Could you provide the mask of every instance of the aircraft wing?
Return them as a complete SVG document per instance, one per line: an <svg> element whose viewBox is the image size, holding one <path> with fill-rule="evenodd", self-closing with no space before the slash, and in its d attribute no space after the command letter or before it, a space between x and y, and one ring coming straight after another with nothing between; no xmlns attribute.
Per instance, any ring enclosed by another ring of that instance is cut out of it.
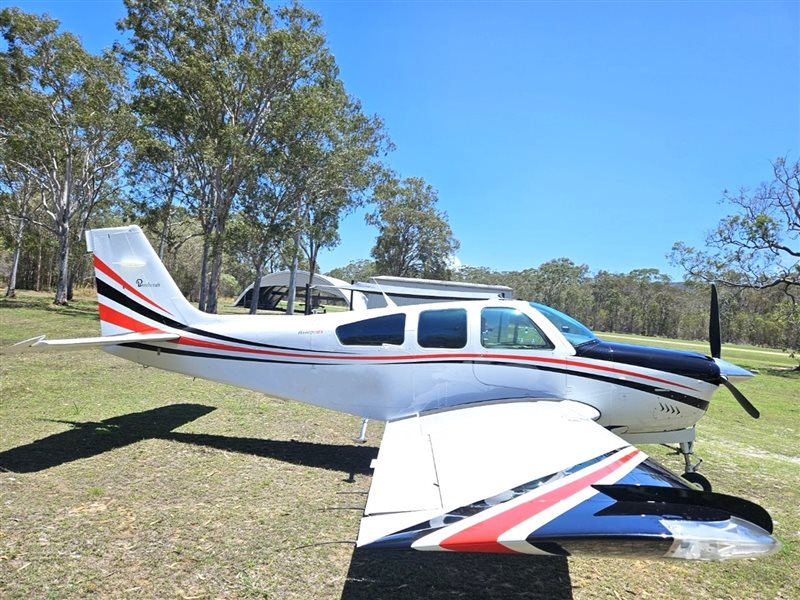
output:
<svg viewBox="0 0 800 600"><path fill-rule="evenodd" d="M7 355L30 351L71 351L88 349L128 343L144 342L168 341L177 339L181 335L161 332L149 333L140 333L139 332L116 335L67 339L47 339L45 335L32 338L7 347L0 348L0 355Z"/></svg>
<svg viewBox="0 0 800 600"><path fill-rule="evenodd" d="M563 555L582 554L644 558L726 559L757 556L777 551L778 543L771 537L772 523L767 511L754 503L727 495L698 491L592 420L591 409L570 401L528 400L462 406L387 423L359 533L358 546L453 551Z"/></svg>

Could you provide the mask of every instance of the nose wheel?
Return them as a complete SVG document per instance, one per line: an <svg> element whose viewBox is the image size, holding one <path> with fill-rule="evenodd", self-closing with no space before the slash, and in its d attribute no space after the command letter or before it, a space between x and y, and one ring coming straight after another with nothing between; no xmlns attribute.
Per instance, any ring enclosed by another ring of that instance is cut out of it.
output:
<svg viewBox="0 0 800 600"><path fill-rule="evenodd" d="M708 492L712 491L712 487L710 481L704 476L698 472L698 468L703 461L700 459L694 463L692 462L693 450L693 442L681 442L678 451L683 457L685 462L685 471L682 476L685 480L694 485L698 486L704 491Z"/></svg>

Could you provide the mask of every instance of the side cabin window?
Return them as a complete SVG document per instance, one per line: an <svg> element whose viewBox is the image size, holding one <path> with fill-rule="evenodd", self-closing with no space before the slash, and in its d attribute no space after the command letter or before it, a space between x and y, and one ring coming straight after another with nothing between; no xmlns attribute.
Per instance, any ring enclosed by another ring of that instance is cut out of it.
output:
<svg viewBox="0 0 800 600"><path fill-rule="evenodd" d="M538 327L528 316L516 309L508 307L492 307L481 309L481 345L488 349L553 349L554 346Z"/></svg>
<svg viewBox="0 0 800 600"><path fill-rule="evenodd" d="M339 326L336 330L336 334L340 342L344 345L355 345L378 346L385 344L402 345L404 340L405 314L395 314L360 321Z"/></svg>
<svg viewBox="0 0 800 600"><path fill-rule="evenodd" d="M419 346L426 348L462 348L466 346L467 340L467 314L465 309L422 310L419 317L417 338Z"/></svg>

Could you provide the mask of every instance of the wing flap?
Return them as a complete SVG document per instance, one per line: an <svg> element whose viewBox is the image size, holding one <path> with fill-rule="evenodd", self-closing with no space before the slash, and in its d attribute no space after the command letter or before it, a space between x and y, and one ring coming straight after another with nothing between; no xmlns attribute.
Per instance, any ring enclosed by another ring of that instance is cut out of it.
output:
<svg viewBox="0 0 800 600"><path fill-rule="evenodd" d="M117 335L66 339L47 339L45 335L32 338L0 349L0 356L32 351L75 351L128 343L168 341L178 339L181 335L161 332L153 333L130 333Z"/></svg>

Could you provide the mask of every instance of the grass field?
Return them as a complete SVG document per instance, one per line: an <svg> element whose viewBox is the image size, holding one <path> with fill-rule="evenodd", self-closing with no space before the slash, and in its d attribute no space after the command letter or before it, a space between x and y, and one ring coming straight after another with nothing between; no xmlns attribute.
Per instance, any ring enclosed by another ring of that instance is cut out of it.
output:
<svg viewBox="0 0 800 600"><path fill-rule="evenodd" d="M607 598L800 599L800 373L790 371L797 362L777 350L724 347L723 356L761 374L740 387L764 414L758 422L749 418L726 391L719 391L698 428L697 453L705 460L703 471L719 492L740 495L762 504L771 512L782 548L777 555L758 561L704 563L353 551L353 544L370 479L369 462L377 453L382 426L371 422L366 445L352 443L360 421L356 418L135 365L98 351L25 355L0 358L0 597L7 598L341 598ZM53 337L98 335L95 303L87 297L60 309L49 304L50 295L24 294L18 300L0 300L0 346L47 332ZM663 447L646 447L654 457L680 473L683 461ZM661 344L665 341L636 338L633 342Z"/></svg>

